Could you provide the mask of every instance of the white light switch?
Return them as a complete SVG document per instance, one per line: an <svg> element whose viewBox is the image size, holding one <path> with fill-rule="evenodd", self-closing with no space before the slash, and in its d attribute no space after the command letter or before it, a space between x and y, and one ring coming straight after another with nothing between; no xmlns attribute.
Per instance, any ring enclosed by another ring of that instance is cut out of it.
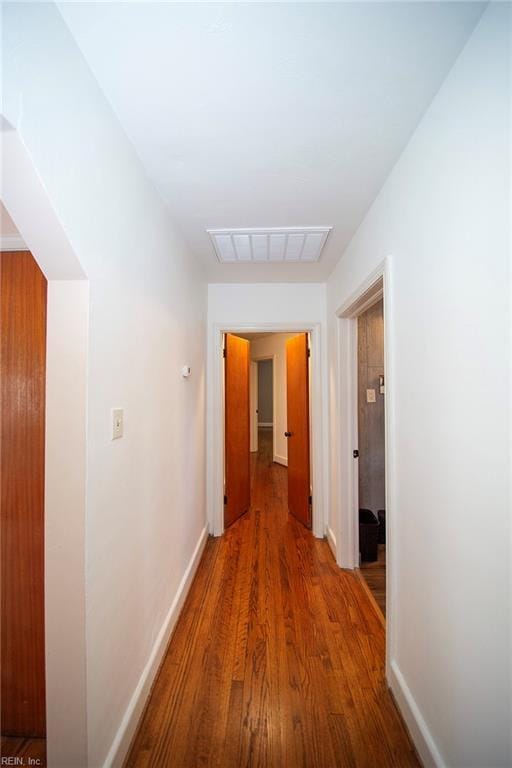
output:
<svg viewBox="0 0 512 768"><path fill-rule="evenodd" d="M375 389L367 389L366 391L366 395L367 403L372 403L376 402L376 394Z"/></svg>
<svg viewBox="0 0 512 768"><path fill-rule="evenodd" d="M124 412L122 408L112 409L112 440L113 440L123 437L124 419Z"/></svg>

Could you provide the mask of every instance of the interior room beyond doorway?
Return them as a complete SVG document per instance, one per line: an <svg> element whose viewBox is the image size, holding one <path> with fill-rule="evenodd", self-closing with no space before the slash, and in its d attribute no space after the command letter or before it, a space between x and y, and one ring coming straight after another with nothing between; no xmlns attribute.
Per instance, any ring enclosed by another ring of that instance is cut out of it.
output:
<svg viewBox="0 0 512 768"><path fill-rule="evenodd" d="M258 436L261 430L270 430L272 434L272 461L287 467L288 461L288 442L285 434L287 430L287 382L286 359L286 342L298 334L292 333L249 333L238 335L250 341L250 356L252 373L250 383L251 407L254 413L251 423L251 452L258 451Z"/></svg>
<svg viewBox="0 0 512 768"><path fill-rule="evenodd" d="M312 498L310 456L310 416L309 369L310 341L308 333L281 333L264 332L226 334L224 345L225 389L226 394L225 411L225 526L230 525L250 508L255 468L263 463L280 465L285 471L289 511L307 527L311 527L312 511ZM244 396L246 375L248 383L248 412L247 416ZM249 433L247 444L240 434L245 432L248 419Z"/></svg>
<svg viewBox="0 0 512 768"><path fill-rule="evenodd" d="M362 575L382 613L386 616L386 534L385 443L385 392L384 369L384 311L383 298L376 302L357 317L358 359L358 419L359 519L359 539Z"/></svg>
<svg viewBox="0 0 512 768"><path fill-rule="evenodd" d="M269 447L273 457L274 434L273 405L274 392L273 381L273 371L274 361L272 357L268 359L263 359L253 362L257 367L257 403L256 414L257 432L256 436L257 442L257 448L261 448L261 441L265 441L267 452Z"/></svg>

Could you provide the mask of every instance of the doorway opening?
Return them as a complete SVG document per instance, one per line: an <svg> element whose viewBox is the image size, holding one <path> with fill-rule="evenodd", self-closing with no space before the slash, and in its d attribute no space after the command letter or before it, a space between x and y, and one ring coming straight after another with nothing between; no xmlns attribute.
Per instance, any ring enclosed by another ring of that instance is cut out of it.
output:
<svg viewBox="0 0 512 768"><path fill-rule="evenodd" d="M248 511L251 505L251 492L257 479L258 468L273 466L281 479L280 486L286 488L288 509L305 527L311 528L313 496L311 480L310 413L310 359L311 341L309 332L279 333L238 333L223 334L225 428L224 433L224 527L228 527Z"/></svg>
<svg viewBox="0 0 512 768"><path fill-rule="evenodd" d="M386 557L385 421L384 335L384 306L382 297L357 316L358 396L358 487L359 507L358 512L360 569L363 576L384 617L386 614Z"/></svg>
<svg viewBox="0 0 512 768"><path fill-rule="evenodd" d="M339 391L338 449L341 461L339 493L339 528L341 543L337 556L338 563L341 567L358 569L361 580L382 622L392 631L391 615L393 604L391 570L393 552L390 525L392 521L388 502L391 498L390 425L392 421L386 393L389 388L389 330L387 326L387 300L389 296L389 261L385 260L360 286L337 312L340 362L339 371ZM386 663L389 663L390 636L388 637Z"/></svg>
<svg viewBox="0 0 512 768"><path fill-rule="evenodd" d="M251 453L258 451L262 440L271 451L272 460L276 461L275 457L274 392L274 356L268 357L255 357L253 351L255 344L251 342L251 367L256 366L256 383L252 378L250 384L250 397L252 406L256 410L252 421L251 442Z"/></svg>

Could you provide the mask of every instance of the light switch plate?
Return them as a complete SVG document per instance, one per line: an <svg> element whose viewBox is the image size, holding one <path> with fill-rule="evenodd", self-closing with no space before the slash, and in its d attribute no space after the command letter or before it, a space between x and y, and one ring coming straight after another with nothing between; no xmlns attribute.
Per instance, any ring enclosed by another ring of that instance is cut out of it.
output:
<svg viewBox="0 0 512 768"><path fill-rule="evenodd" d="M376 402L376 394L375 389L367 389L366 391L366 395L367 403L372 403Z"/></svg>
<svg viewBox="0 0 512 768"><path fill-rule="evenodd" d="M118 439L123 436L124 424L124 412L122 408L116 408L112 410L112 440Z"/></svg>

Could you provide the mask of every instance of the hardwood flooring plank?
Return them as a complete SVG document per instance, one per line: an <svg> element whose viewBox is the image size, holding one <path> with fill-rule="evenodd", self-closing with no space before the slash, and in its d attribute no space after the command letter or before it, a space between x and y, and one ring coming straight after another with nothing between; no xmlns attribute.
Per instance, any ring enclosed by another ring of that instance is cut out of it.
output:
<svg viewBox="0 0 512 768"><path fill-rule="evenodd" d="M40 768L45 768L47 764L46 755L46 738L33 738L2 736L0 742L0 765L31 765Z"/></svg>
<svg viewBox="0 0 512 768"><path fill-rule="evenodd" d="M260 433L260 453L251 456L251 509L219 539L210 539L182 612L125 765L130 768L195 768L199 766L269 768L412 768L420 764L384 679L385 629L358 575L338 569L326 541L318 540L287 513L287 469L272 462L271 430Z"/></svg>
<svg viewBox="0 0 512 768"><path fill-rule="evenodd" d="M362 562L360 568L361 574L369 588L383 616L386 617L386 548L384 544L379 544L378 549L378 560L375 562Z"/></svg>

